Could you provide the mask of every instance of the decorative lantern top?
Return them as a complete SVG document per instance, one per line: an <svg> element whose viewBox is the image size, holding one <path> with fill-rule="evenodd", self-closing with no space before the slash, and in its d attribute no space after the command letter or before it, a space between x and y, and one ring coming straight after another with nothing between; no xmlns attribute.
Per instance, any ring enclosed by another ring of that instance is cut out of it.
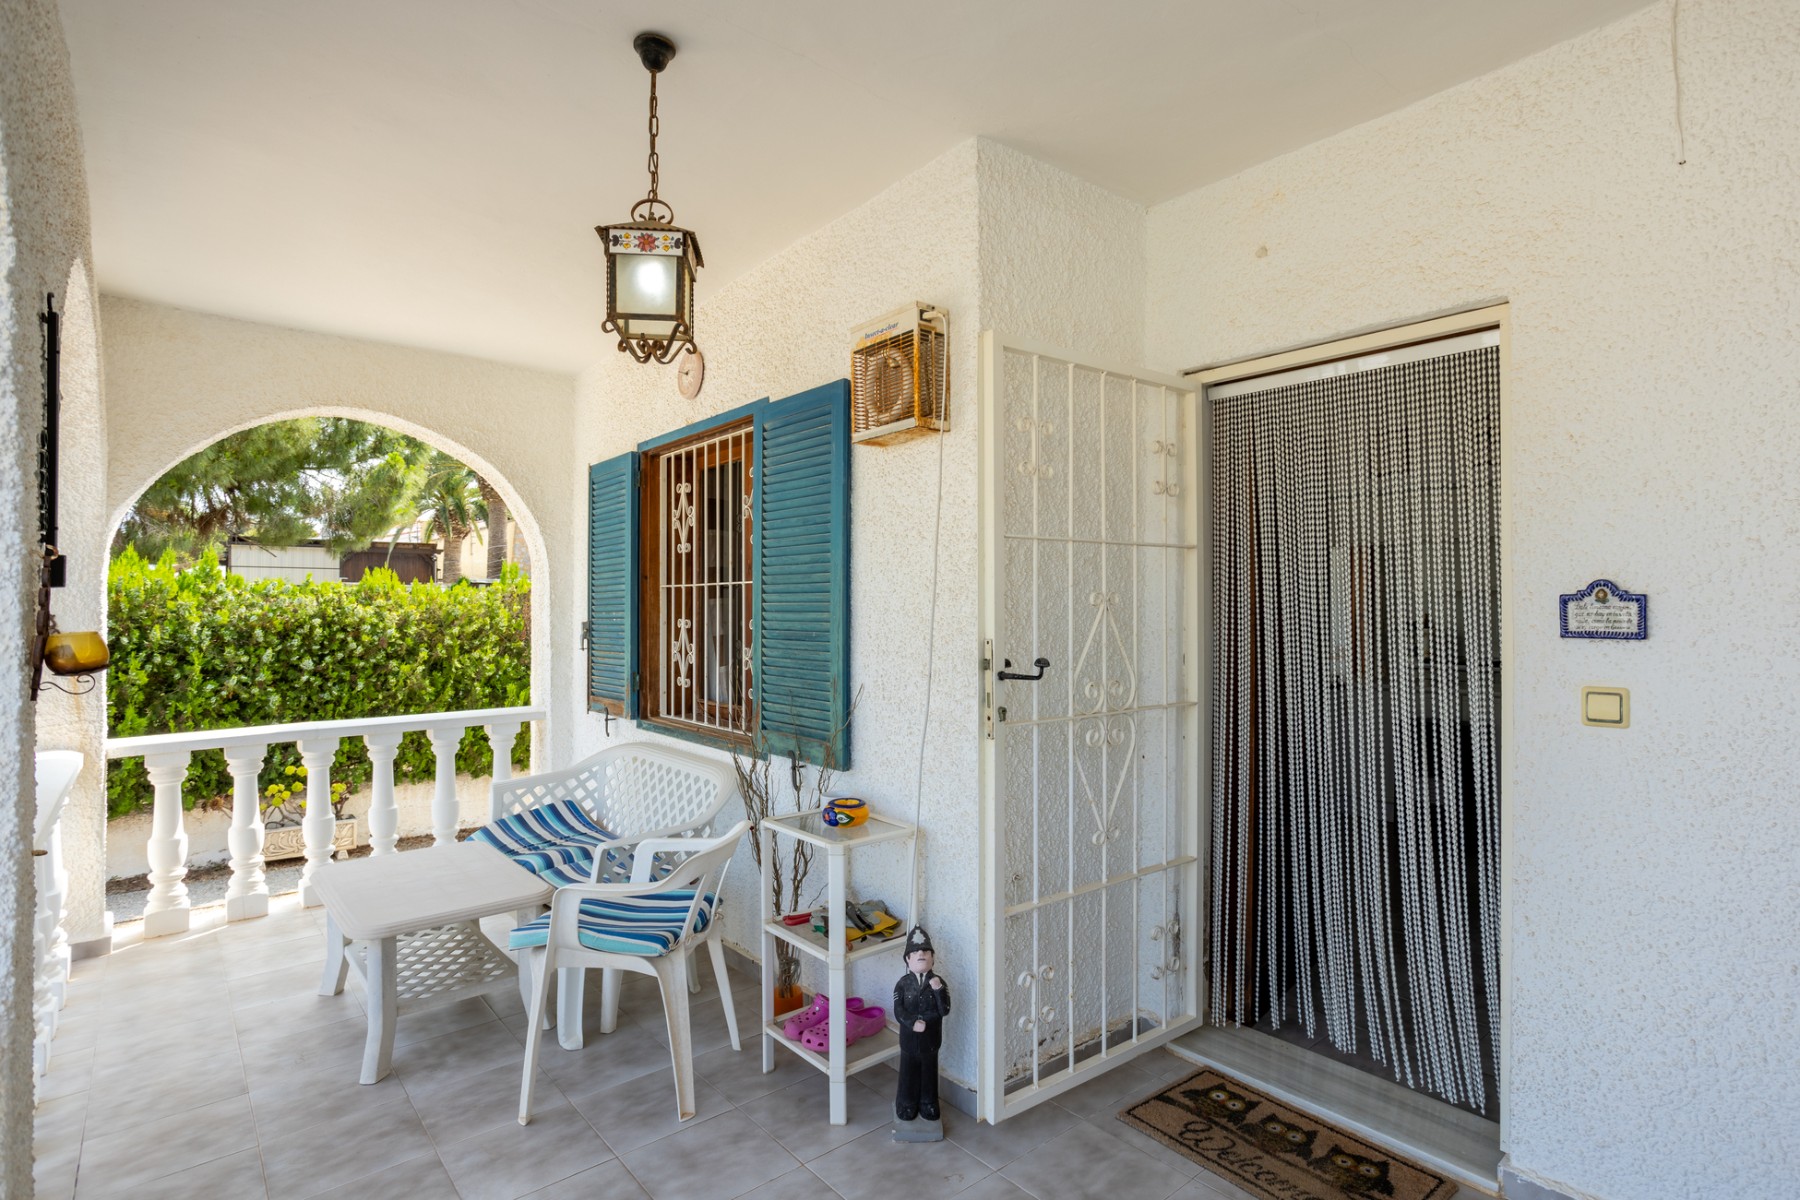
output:
<svg viewBox="0 0 1800 1200"><path fill-rule="evenodd" d="M650 76L649 120L648 193L632 206L630 221L595 227L607 253L607 316L602 328L619 335L619 348L640 362L668 363L678 352L698 353L693 338L693 287L695 272L704 265L694 232L675 226L672 207L658 195L659 181L657 77L676 53L675 45L663 35L645 32L638 35L633 44Z"/></svg>

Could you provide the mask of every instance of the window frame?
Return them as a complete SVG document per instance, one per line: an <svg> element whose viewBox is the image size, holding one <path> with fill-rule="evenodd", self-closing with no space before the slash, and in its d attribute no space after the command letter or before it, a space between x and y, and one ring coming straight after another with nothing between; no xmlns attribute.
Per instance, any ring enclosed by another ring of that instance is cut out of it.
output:
<svg viewBox="0 0 1800 1200"><path fill-rule="evenodd" d="M637 615L639 669L633 682L637 722L663 735L737 752L753 750L757 743L756 680L753 673L746 689L741 728L734 733L722 727L690 723L660 711L660 682L668 664L669 648L662 640L660 580L661 551L667 532L668 514L661 508L656 468L666 455L715 437L733 425L744 424L744 446L740 460L747 464L748 494L753 496L758 476L757 413L769 403L766 398L714 415L638 444L636 487L639 511L638 579L634 599ZM745 612L746 651L752 650L757 576L756 531L752 517L746 515L744 544ZM697 684L699 663L693 668Z"/></svg>

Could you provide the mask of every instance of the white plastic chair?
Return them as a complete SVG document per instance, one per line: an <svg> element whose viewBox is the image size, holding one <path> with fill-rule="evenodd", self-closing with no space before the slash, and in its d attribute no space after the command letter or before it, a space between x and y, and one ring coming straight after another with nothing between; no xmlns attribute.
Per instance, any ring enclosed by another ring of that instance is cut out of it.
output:
<svg viewBox="0 0 1800 1200"><path fill-rule="evenodd" d="M526 956L534 983L528 1023L519 1116L522 1125L530 1122L542 1027L548 1003L550 973L567 967L599 967L608 971L631 970L657 977L667 1022L680 1121L690 1119L695 1112L689 1004L690 956L703 944L709 948L734 1049L741 1048L722 944L718 937L720 888L739 841L751 826L742 819L721 837L706 839L646 839L638 844L639 862L647 864L649 855L685 856L660 878L646 882L569 885L554 894L549 914L513 932L513 947ZM608 1019L616 1020L616 991L608 994Z"/></svg>
<svg viewBox="0 0 1800 1200"><path fill-rule="evenodd" d="M638 742L611 746L564 770L493 782L490 794L490 821L497 821L538 807L576 802L596 824L616 835L604 854L595 854L587 880L592 883L644 882L651 876L639 874L638 865L654 863L653 855L639 856L634 849L647 840L704 837L714 832L722 813L741 797L735 772L731 764L655 744ZM571 1051L583 1045L584 970L564 971L557 991L559 1043ZM620 975L610 969L603 980L602 1033L614 1031ZM523 1001L531 1003L525 974L520 974ZM516 915L522 925L538 914L528 911ZM567 880L551 878L559 886Z"/></svg>

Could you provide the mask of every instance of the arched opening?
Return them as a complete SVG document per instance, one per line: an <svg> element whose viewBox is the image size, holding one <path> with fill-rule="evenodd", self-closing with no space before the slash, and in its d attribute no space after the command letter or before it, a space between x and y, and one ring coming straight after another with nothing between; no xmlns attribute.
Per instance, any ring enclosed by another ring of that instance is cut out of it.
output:
<svg viewBox="0 0 1800 1200"><path fill-rule="evenodd" d="M106 525L104 544L110 545L122 523L145 491L168 470L206 447L243 430L302 417L340 417L385 427L405 434L470 466L498 490L533 563L541 567L549 562L547 546L537 520L519 490L493 462L474 449L429 427L379 410L349 406L310 406L279 410L253 420L242 421L195 442L152 472L144 472L126 486L122 500L116 499ZM531 592L531 659L533 703L542 703L548 695L550 606L552 584L549 570L535 570ZM106 603L103 571L98 595L102 614ZM534 760L539 756L542 731L535 733L533 745Z"/></svg>
<svg viewBox="0 0 1800 1200"><path fill-rule="evenodd" d="M339 418L400 433L470 468L498 494L495 505L503 504L523 554L534 566L524 630L529 650L529 692L521 698L513 684L504 696L486 687L490 679L465 677L456 692L481 691L479 700L420 706L418 688L383 687L382 679L414 683L425 670L422 657L432 648L416 640L389 648L385 637L378 639L384 650L353 666L337 663L338 697L357 701L362 694L344 690L347 677L369 685L367 707L312 715L251 718L229 723L196 721L193 728L418 714L424 711L465 711L541 703L547 689L550 582L546 544L537 519L516 486L486 457L435 430L384 412L341 406L278 410L267 417L234 425L188 447L155 474L146 471L119 490L99 550L103 557L140 498L168 471L205 448L244 431L309 417ZM185 859L196 874L186 882L193 906L227 899L226 886L236 887L241 869L235 850L228 851L233 827L231 777L218 750L194 757L183 784L186 798L222 799L223 807L187 815ZM263 760L257 788L265 808L257 819L269 821L267 888L272 893L289 890L299 881L300 816L311 808L300 744L275 742ZM108 799L111 817L105 858L107 879L155 874L156 844L151 828L148 782L138 760L115 768ZM442 748L418 729L406 733L392 765L395 825L387 829L387 844L407 848L410 839L429 840L440 817L436 798L444 785L440 771L434 785L433 772ZM383 836L370 806L377 802L370 786L370 757L358 737L344 738L331 775L334 787L350 785L344 809L332 805L352 852L364 853ZM476 727L458 733L462 751L449 750L456 763L454 788L457 822L463 827L486 819L487 742ZM425 600L425 608L449 604L445 612L488 652L495 637L516 648L510 632L496 634L492 620L465 621L471 613L498 614L523 585L515 580L498 587L456 590L457 599ZM363 592L364 612L395 605L421 617L415 590L371 583ZM147 881L125 891L112 891L107 906L123 921L144 910L151 884ZM327 668L321 661L298 681L287 671L288 689L325 691ZM544 743L543 721L528 725L532 761L539 761ZM151 728L112 728L111 737L163 732L177 727L166 719ZM312 555L333 560L313 578L337 577L336 559L319 547ZM487 661L500 674L517 661L510 653ZM278 850L293 854L290 867L275 868ZM102 692L101 708L118 716L122 705L110 705ZM102 607L110 602L104 577L100 585ZM224 865L229 854L233 862L228 874ZM494 754L501 755L501 743L494 741ZM286 804L277 792L286 785ZM433 693L443 678L433 676Z"/></svg>

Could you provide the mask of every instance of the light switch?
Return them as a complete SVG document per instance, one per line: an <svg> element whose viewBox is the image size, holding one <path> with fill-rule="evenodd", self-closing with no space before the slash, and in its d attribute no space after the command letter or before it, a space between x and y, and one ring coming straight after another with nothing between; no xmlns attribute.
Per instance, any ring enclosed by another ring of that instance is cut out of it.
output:
<svg viewBox="0 0 1800 1200"><path fill-rule="evenodd" d="M1581 689L1581 720L1584 725L1614 728L1627 728L1630 722L1629 690L1621 687L1604 687L1588 686Z"/></svg>

